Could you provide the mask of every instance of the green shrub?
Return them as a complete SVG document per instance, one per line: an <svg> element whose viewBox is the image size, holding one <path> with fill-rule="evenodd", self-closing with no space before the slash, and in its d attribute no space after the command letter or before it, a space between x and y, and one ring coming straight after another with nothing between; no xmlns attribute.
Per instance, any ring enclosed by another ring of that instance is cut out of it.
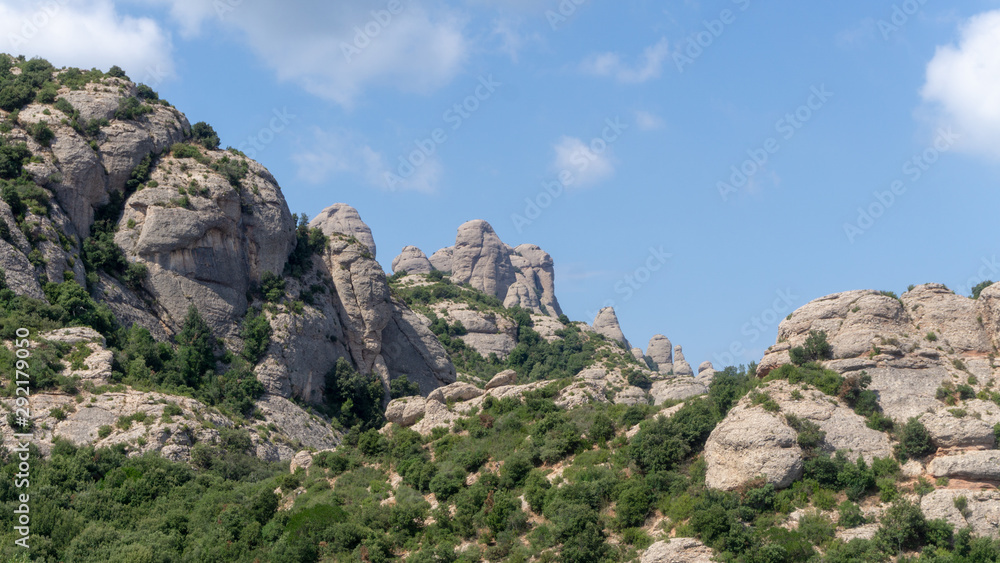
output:
<svg viewBox="0 0 1000 563"><path fill-rule="evenodd" d="M136 97L130 96L119 100L119 104L115 114L115 118L121 120L138 120L141 116L154 112L151 106L144 104Z"/></svg>
<svg viewBox="0 0 1000 563"><path fill-rule="evenodd" d="M21 176L23 165L31 156L31 152L24 143L9 144L0 137L0 179L11 180L15 179Z"/></svg>
<svg viewBox="0 0 1000 563"><path fill-rule="evenodd" d="M972 288L970 297L973 299L978 299L982 291L993 284L994 282L990 280L985 281L981 282Z"/></svg>
<svg viewBox="0 0 1000 563"><path fill-rule="evenodd" d="M835 526L829 518L821 513L814 511L801 516L799 522L798 531L810 542L821 547L834 538Z"/></svg>
<svg viewBox="0 0 1000 563"><path fill-rule="evenodd" d="M895 554L906 550L918 548L922 543L927 531L927 523L918 505L905 501L900 501L889 508L881 518L880 526L876 534L876 538L890 553Z"/></svg>
<svg viewBox="0 0 1000 563"><path fill-rule="evenodd" d="M267 350L272 333L272 329L267 316L257 309L249 309L241 325L241 337L244 342L242 356L253 365L259 362Z"/></svg>
<svg viewBox="0 0 1000 563"><path fill-rule="evenodd" d="M789 353L792 361L795 365L802 365L806 363L832 358L832 346L828 343L826 331L810 331L809 335L805 341L804 346L791 348Z"/></svg>
<svg viewBox="0 0 1000 563"><path fill-rule="evenodd" d="M48 126L46 122L41 121L32 124L27 127L28 132L42 147L50 147L55 135L53 131Z"/></svg>
<svg viewBox="0 0 1000 563"><path fill-rule="evenodd" d="M838 510L839 516L838 525L845 528L851 528L859 526L866 522L860 506L853 502L849 501L845 501L840 504Z"/></svg>
<svg viewBox="0 0 1000 563"><path fill-rule="evenodd" d="M214 129L207 123L203 121L193 124L191 132L195 141L210 150L216 150L219 148L220 138Z"/></svg>
<svg viewBox="0 0 1000 563"><path fill-rule="evenodd" d="M925 337L926 340L930 342L935 342L937 339L937 335L932 331L933 332L928 332Z"/></svg>
<svg viewBox="0 0 1000 563"><path fill-rule="evenodd" d="M899 438L899 443L896 448L897 459L904 460L911 458L919 458L933 453L936 449L933 444L929 433L924 425L917 418L911 417L900 431Z"/></svg>
<svg viewBox="0 0 1000 563"><path fill-rule="evenodd" d="M101 425L98 430L98 437L102 439L108 437L112 433L113 429L110 425Z"/></svg>

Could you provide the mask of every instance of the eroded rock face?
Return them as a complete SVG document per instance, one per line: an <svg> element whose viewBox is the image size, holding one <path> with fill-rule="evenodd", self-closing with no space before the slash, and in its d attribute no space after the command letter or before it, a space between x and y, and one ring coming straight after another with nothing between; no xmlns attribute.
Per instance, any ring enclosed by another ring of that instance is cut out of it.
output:
<svg viewBox="0 0 1000 563"><path fill-rule="evenodd" d="M177 330L191 305L195 306L217 336L234 339L240 319L247 309L247 293L253 283L258 283L265 272L280 274L295 241L293 221L280 190L269 173L257 163L223 151L205 151L208 158L216 160L224 157L246 163L248 171L238 190L216 171L189 158L179 159L171 156L160 159L151 175L156 184L135 193L126 203L115 240L130 259L145 264L149 272L145 287L168 316L168 326ZM188 193L185 207L178 199L178 187L193 186L183 166L200 180Z"/></svg>
<svg viewBox="0 0 1000 563"><path fill-rule="evenodd" d="M802 449L797 445L797 433L786 425L780 415L769 413L758 407L752 407L741 401L713 431L707 441L704 453L707 464L706 486L717 489L732 490L744 483L761 476L778 488L788 487L803 474Z"/></svg>
<svg viewBox="0 0 1000 563"><path fill-rule="evenodd" d="M675 376L689 377L693 377L694 373L692 367L686 360L683 353L682 348L679 344L674 347L674 356L673 371Z"/></svg>
<svg viewBox="0 0 1000 563"><path fill-rule="evenodd" d="M654 335L650 340L647 347L646 356L652 360L655 366L661 374L670 374L673 370L673 348L670 340L665 335Z"/></svg>
<svg viewBox="0 0 1000 563"><path fill-rule="evenodd" d="M484 391L468 383L456 382L435 390L426 397L430 400L446 404L450 402L463 401L469 400L483 395Z"/></svg>
<svg viewBox="0 0 1000 563"><path fill-rule="evenodd" d="M456 382L456 370L440 342L428 327L429 321L424 317L416 314L400 302L393 301L392 316L383 332L381 354L386 366L393 379L405 374L410 382L416 382L419 386L421 394L428 394L438 387Z"/></svg>
<svg viewBox="0 0 1000 563"><path fill-rule="evenodd" d="M376 257L376 245L371 231L367 224L363 222L357 210L349 205L342 203L337 203L326 208L310 222L310 227L318 227L328 236L339 234L355 238L368 249L372 257Z"/></svg>
<svg viewBox="0 0 1000 563"><path fill-rule="evenodd" d="M708 439L705 451L709 477L706 482L710 487L728 489L761 475L766 475L768 480L777 487L786 487L801 475L803 458L801 448L796 444L797 433L787 424L785 416L790 415L815 423L825 435L819 446L827 452L845 451L850 460L861 456L870 464L875 457L889 457L893 451L887 435L866 427L864 418L854 413L850 408L814 389L806 389L780 381L771 381L758 392L768 395L780 407L777 413L766 412L762 406L753 406L751 396L744 397L719 425Z"/></svg>
<svg viewBox="0 0 1000 563"><path fill-rule="evenodd" d="M939 456L931 461L927 469L929 473L936 477L942 477L957 478L972 481L1000 481L1000 451L993 450L985 451L970 451L955 455Z"/></svg>
<svg viewBox="0 0 1000 563"><path fill-rule="evenodd" d="M975 535L995 538L1000 536L1000 492L993 490L982 490L938 489L922 497L920 503L920 508L928 520L939 519L945 519L958 530L969 526ZM965 497L965 510L959 510L956 506L956 499Z"/></svg>
<svg viewBox="0 0 1000 563"><path fill-rule="evenodd" d="M639 563L712 563L714 554L713 550L694 538L674 538L664 541L659 541L650 546L642 555Z"/></svg>
<svg viewBox="0 0 1000 563"><path fill-rule="evenodd" d="M865 372L873 378L869 388L878 394L878 401L885 414L898 421L926 415L942 444L982 444L982 425L969 418L951 421L938 417L944 405L937 395L939 388L969 383L975 392L982 390L986 382L1000 374L987 356L992 353L1000 318L996 314L1000 289L987 288L977 301L956 295L941 284L925 284L913 288L897 298L872 290L843 292L814 300L794 312L779 325L777 343L770 348L761 361L756 374L761 377L783 364L790 363L789 349L804 344L811 331L824 331L832 347L832 359L823 362L824 366L846 376Z"/></svg>
<svg viewBox="0 0 1000 563"><path fill-rule="evenodd" d="M555 296L553 262L551 256L535 245L525 244L512 248L503 242L489 224L482 220L473 220L465 223L459 227L455 245L435 252L428 260L434 269L450 273L452 283L468 283L474 288L499 298L506 307L519 306L534 312L557 318L561 315L562 311Z"/></svg>
<svg viewBox="0 0 1000 563"><path fill-rule="evenodd" d="M510 369L504 370L498 373L485 385L485 389L488 390L516 383L517 378L517 374L515 370Z"/></svg>
<svg viewBox="0 0 1000 563"><path fill-rule="evenodd" d="M683 400L708 393L708 386L689 377L674 377L666 380L654 381L650 390L650 394L653 398L654 404L658 406L666 402L671 401Z"/></svg>
<svg viewBox="0 0 1000 563"><path fill-rule="evenodd" d="M592 326L597 333L602 335L607 339L621 343L627 348L631 348L620 327L618 319L614 310L612 307L605 307L600 310L594 320Z"/></svg>
<svg viewBox="0 0 1000 563"><path fill-rule="evenodd" d="M426 274L431 272L434 268L432 264L425 254L418 248L414 246L407 246L402 249L400 254L393 260L391 266L394 273L403 272L410 274Z"/></svg>

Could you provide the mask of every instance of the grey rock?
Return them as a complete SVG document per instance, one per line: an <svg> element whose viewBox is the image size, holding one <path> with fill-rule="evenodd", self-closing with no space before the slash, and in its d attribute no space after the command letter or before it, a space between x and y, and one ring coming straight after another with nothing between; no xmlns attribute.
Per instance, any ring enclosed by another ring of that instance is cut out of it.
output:
<svg viewBox="0 0 1000 563"><path fill-rule="evenodd" d="M733 490L746 482L762 476L777 488L785 488L801 477L803 470L802 449L798 446L796 432L786 425L780 416L766 412L761 407L752 407L744 399L727 414L726 418L712 431L706 444L704 453L707 464L706 485L711 488Z"/></svg>
<svg viewBox="0 0 1000 563"><path fill-rule="evenodd" d="M612 307L604 307L598 313L592 324L595 331L610 340L623 344L627 349L631 348L620 327L618 319L614 310Z"/></svg>
<svg viewBox="0 0 1000 563"><path fill-rule="evenodd" d="M659 541L650 546L641 556L640 563L712 563L714 555L713 550L694 538L674 538L663 541Z"/></svg>
<svg viewBox="0 0 1000 563"><path fill-rule="evenodd" d="M938 489L920 498L920 508L928 520L939 519L944 519L953 525L956 531L969 526L976 536L996 538L1000 537L1000 492L992 490ZM961 497L965 499L965 509L961 512L956 506L956 499Z"/></svg>
<svg viewBox="0 0 1000 563"><path fill-rule="evenodd" d="M456 382L456 370L439 340L429 329L429 321L424 317L413 312L402 303L393 301L391 318L382 333L381 353L392 379L406 374L409 381L418 383L421 394L428 394L438 387Z"/></svg>
<svg viewBox="0 0 1000 563"><path fill-rule="evenodd" d="M653 397L654 405L661 405L668 401L683 400L708 393L707 385L692 378L675 378L664 380L654 381L649 394Z"/></svg>
<svg viewBox="0 0 1000 563"><path fill-rule="evenodd" d="M923 284L905 293L901 298L914 324L919 326L923 334L931 330L939 337L937 342L961 352L991 352L990 338L984 324L978 321L979 310L977 301L957 295L941 284Z"/></svg>
<svg viewBox="0 0 1000 563"><path fill-rule="evenodd" d="M414 246L405 246L400 253L392 262L391 267L394 273L405 272L409 274L429 274L434 268L432 264L425 254L418 248Z"/></svg>
<svg viewBox="0 0 1000 563"><path fill-rule="evenodd" d="M981 447L989 449L994 447L996 440L994 433L994 425L982 419L969 416L957 417L947 410L940 409L935 412L922 414L919 419L927 429L935 446L939 448L968 447Z"/></svg>
<svg viewBox="0 0 1000 563"><path fill-rule="evenodd" d="M521 244L514 249L515 254L525 260L522 264L517 264L521 271L517 275L521 283L527 288L536 289L538 304L542 311L552 317L557 317L561 315L562 311L555 295L554 279L555 277L553 261L550 255L536 245L530 244Z"/></svg>
<svg viewBox="0 0 1000 563"><path fill-rule="evenodd" d="M483 395L484 391L468 383L457 382L436 389L427 396L428 400L435 401L446 404L450 402L466 401Z"/></svg>
<svg viewBox="0 0 1000 563"><path fill-rule="evenodd" d="M615 404L622 404L632 406L632 405L649 404L649 400L647 394L641 388L633 386L627 386L615 395L613 402Z"/></svg>
<svg viewBox="0 0 1000 563"><path fill-rule="evenodd" d="M338 235L355 238L368 249L372 256L376 257L376 245L370 229L361 219L357 209L343 203L337 203L326 208L315 218L310 223L310 227L319 227L327 237Z"/></svg>
<svg viewBox="0 0 1000 563"><path fill-rule="evenodd" d="M451 274L452 270L454 247L448 247L435 251L429 259L434 269Z"/></svg>
<svg viewBox="0 0 1000 563"><path fill-rule="evenodd" d="M693 377L694 373L689 363L685 360L681 345L676 345L674 348L674 355L673 372L675 376L689 377Z"/></svg>
<svg viewBox="0 0 1000 563"><path fill-rule="evenodd" d="M516 281L515 270L510 261L511 248L502 242L493 229L486 221L474 220L465 223L459 227L454 249L451 276L452 282L457 284L468 283L474 288L502 299L506 297L508 288Z"/></svg>
<svg viewBox="0 0 1000 563"><path fill-rule="evenodd" d="M434 402L440 404L440 401L434 401L421 397L406 397L390 401L386 409L385 416L388 422L404 427L408 427L414 424L424 416L428 403Z"/></svg>
<svg viewBox="0 0 1000 563"><path fill-rule="evenodd" d="M665 335L654 335L649 341L646 354L654 363L654 365L661 374L670 374L673 370L673 348L670 340Z"/></svg>
<svg viewBox="0 0 1000 563"><path fill-rule="evenodd" d="M515 384L517 379L517 371L510 369L504 370L496 374L485 386L486 390L496 389L494 388Z"/></svg>
<svg viewBox="0 0 1000 563"><path fill-rule="evenodd" d="M941 456L932 460L928 466L928 472L937 477L943 477L956 478L973 481L1000 481L1000 451L996 450L971 451L956 455Z"/></svg>

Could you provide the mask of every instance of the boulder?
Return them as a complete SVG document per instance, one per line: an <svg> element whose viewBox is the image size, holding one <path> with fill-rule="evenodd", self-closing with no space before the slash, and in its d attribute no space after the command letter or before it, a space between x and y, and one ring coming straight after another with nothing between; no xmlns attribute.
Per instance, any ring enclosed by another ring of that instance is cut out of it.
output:
<svg viewBox="0 0 1000 563"><path fill-rule="evenodd" d="M1000 451L996 450L970 451L955 455L950 455L937 457L930 462L927 469L929 473L935 477L942 477L955 478L972 481L1000 481Z"/></svg>
<svg viewBox="0 0 1000 563"><path fill-rule="evenodd" d="M763 477L777 488L786 488L802 476L803 468L802 450L797 443L797 433L786 425L780 416L749 405L746 401L741 401L711 433L705 447L704 454L707 464L706 485L711 488L730 490L758 477Z"/></svg>
<svg viewBox="0 0 1000 563"><path fill-rule="evenodd" d="M448 248L441 249L434 253L432 255L429 259L434 269L451 274L452 270L452 267L454 251L454 247L446 247Z"/></svg>
<svg viewBox="0 0 1000 563"><path fill-rule="evenodd" d="M661 405L668 401L683 400L708 393L708 387L704 383L696 381L691 378L676 378L654 381L649 394L653 397L654 405Z"/></svg>
<svg viewBox="0 0 1000 563"><path fill-rule="evenodd" d="M981 418L970 416L957 417L948 410L942 408L934 412L922 414L919 418L920 422L926 427L935 446L939 448L968 447L979 447L991 449L994 447L996 440L994 432L994 425Z"/></svg>
<svg viewBox="0 0 1000 563"><path fill-rule="evenodd" d="M409 274L429 274L434 268L432 264L425 254L418 248L414 246L405 246L402 251L392 262L391 266L394 273L405 272Z"/></svg>
<svg viewBox="0 0 1000 563"><path fill-rule="evenodd" d="M641 388L633 386L628 386L617 393L613 400L613 404L622 404L630 406L643 404L641 405L649 404L648 398L645 392Z"/></svg>
<svg viewBox="0 0 1000 563"><path fill-rule="evenodd" d="M483 395L484 391L468 383L457 382L436 389L426 397L430 400L446 404L450 402L466 401Z"/></svg>
<svg viewBox="0 0 1000 563"><path fill-rule="evenodd" d="M423 417L428 403L431 402L441 403L437 401L431 401L423 397L406 397L390 401L386 408L385 417L388 422L404 427L410 427Z"/></svg>
<svg viewBox="0 0 1000 563"><path fill-rule="evenodd" d="M631 348L620 327L618 319L614 310L612 307L605 307L600 310L595 319L592 326L597 333L602 335L609 340L621 343L628 349Z"/></svg>
<svg viewBox="0 0 1000 563"><path fill-rule="evenodd" d="M503 386L512 385L517 381L517 371L510 369L498 373L485 385L485 389L488 390Z"/></svg>

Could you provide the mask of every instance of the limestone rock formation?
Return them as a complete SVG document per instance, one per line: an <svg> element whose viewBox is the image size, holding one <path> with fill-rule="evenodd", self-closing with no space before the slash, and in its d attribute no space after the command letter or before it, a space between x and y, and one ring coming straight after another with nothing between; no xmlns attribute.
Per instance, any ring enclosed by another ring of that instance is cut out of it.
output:
<svg viewBox="0 0 1000 563"><path fill-rule="evenodd" d="M673 372L673 348L670 340L665 335L654 335L650 340L647 347L646 356L654 363L654 367L662 374L668 374Z"/></svg>
<svg viewBox="0 0 1000 563"><path fill-rule="evenodd" d="M664 541L659 541L650 546L643 554L640 559L640 563L712 563L714 554L713 550L694 538L674 538Z"/></svg>
<svg viewBox="0 0 1000 563"><path fill-rule="evenodd" d="M239 190L211 167L188 158L162 157L150 177L155 184L137 192L127 201L114 239L130 259L146 265L149 272L145 287L168 317L167 325L176 330L193 304L219 337L235 338L239 321L246 311L248 290L267 272L280 274L295 243L294 225L283 196L270 173L257 163L222 151L203 151L208 159L228 158L246 164L248 172ZM187 206L175 204L179 187L190 186L189 174L197 176L199 188L187 193ZM188 172L180 172L182 164Z"/></svg>
<svg viewBox="0 0 1000 563"><path fill-rule="evenodd" d="M946 519L957 531L966 527L970 527L975 535L994 538L1000 535L1000 492L993 490L970 490L938 489L922 497L920 501L920 508L928 520L939 519ZM960 497L965 499L964 510L959 510L955 501Z"/></svg>
<svg viewBox="0 0 1000 563"><path fill-rule="evenodd" d="M969 451L955 455L939 456L932 460L928 466L928 472L935 477L942 477L957 478L972 481L1000 481L1000 450L988 450L986 451Z"/></svg>
<svg viewBox="0 0 1000 563"><path fill-rule="evenodd" d="M562 311L555 296L553 262L551 256L535 245L525 244L512 248L502 241L488 222L474 219L459 226L455 245L435 252L429 260L433 268L450 273L452 282L457 284L468 283L474 288L499 298L506 307L517 306L555 318L561 315Z"/></svg>
<svg viewBox="0 0 1000 563"><path fill-rule="evenodd" d="M618 319L614 310L612 307L604 307L598 313L593 322L593 328L599 334L610 340L618 342L624 345L627 349L631 348L620 327Z"/></svg>
<svg viewBox="0 0 1000 563"><path fill-rule="evenodd" d="M654 405L661 405L668 401L672 401L683 400L708 393L708 385L688 377L674 377L669 379L654 381L650 390L650 395L653 397Z"/></svg>
<svg viewBox="0 0 1000 563"><path fill-rule="evenodd" d="M430 261L420 249L414 246L405 246L401 252L392 262L391 266L394 273L405 272L409 274L425 274L429 273L434 269Z"/></svg>
<svg viewBox="0 0 1000 563"><path fill-rule="evenodd" d="M372 257L376 257L376 246L370 228L362 220L357 210L349 205L342 203L337 203L326 208L310 222L310 227L319 227L325 235L330 236L337 234L355 238L368 249Z"/></svg>
<svg viewBox="0 0 1000 563"><path fill-rule="evenodd" d="M515 370L509 369L498 373L485 385L485 389L489 390L516 383L517 378L517 374Z"/></svg>
<svg viewBox="0 0 1000 563"><path fill-rule="evenodd" d="M674 358L673 367L673 372L675 376L688 377L693 377L694 373L692 367L685 359L681 345L676 345L674 348L673 360Z"/></svg>
<svg viewBox="0 0 1000 563"><path fill-rule="evenodd" d="M802 450L795 444L793 448L786 439L791 436L794 445L796 434L784 419L787 414L815 423L824 434L819 447L828 452L845 451L850 459L860 456L870 463L876 457L889 457L893 450L887 436L866 426L865 420L848 407L816 390L804 389L780 380L771 382L759 391L769 396L779 407L779 413L769 413L761 406L753 406L752 396L744 397L719 425L709 438L705 449L710 487L728 489L764 473L776 487L784 487L797 477L802 467Z"/></svg>
<svg viewBox="0 0 1000 563"><path fill-rule="evenodd" d="M706 444L704 453L707 464L706 485L712 488L732 490L746 482L761 476L778 488L788 487L803 474L802 450L797 443L797 433L785 424L780 416L742 402L729 412L726 418L713 430Z"/></svg>
<svg viewBox="0 0 1000 563"><path fill-rule="evenodd" d="M457 382L439 388L430 393L427 398L431 400L446 404L450 402L465 401L475 398L484 394L484 391L468 383Z"/></svg>

